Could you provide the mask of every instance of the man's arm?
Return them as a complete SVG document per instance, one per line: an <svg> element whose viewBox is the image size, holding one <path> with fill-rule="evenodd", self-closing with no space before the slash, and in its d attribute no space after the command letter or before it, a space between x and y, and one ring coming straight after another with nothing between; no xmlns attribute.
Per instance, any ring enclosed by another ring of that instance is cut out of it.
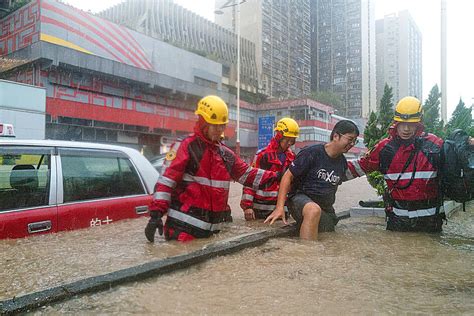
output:
<svg viewBox="0 0 474 316"><path fill-rule="evenodd" d="M255 215L253 209L253 202L257 191L250 187L246 186L244 186L240 203L240 206L244 212L246 220L255 219ZM261 168L261 161L266 159L265 158L265 151L261 151L256 154L252 165L253 166L257 168Z"/></svg>
<svg viewBox="0 0 474 316"><path fill-rule="evenodd" d="M282 218L284 224L287 224L284 208L288 193L291 187L292 182L294 177L290 170L287 170L283 176L281 180L278 195L277 202L276 206L274 210L266 219L263 223L267 223L269 222L271 226L277 219Z"/></svg>
<svg viewBox="0 0 474 316"><path fill-rule="evenodd" d="M279 174L273 171L255 168L251 166L245 162L233 152L230 151L234 158L233 166L230 174L233 179L243 185L249 187L253 188L254 190L263 189L269 187L279 180Z"/></svg>
<svg viewBox="0 0 474 316"><path fill-rule="evenodd" d="M380 160L380 152L385 146L389 140L387 137L375 145L373 149L369 151L362 157L358 159L352 160L347 161L348 167L345 174L345 181L354 179L354 178L363 176L370 172L379 170Z"/></svg>

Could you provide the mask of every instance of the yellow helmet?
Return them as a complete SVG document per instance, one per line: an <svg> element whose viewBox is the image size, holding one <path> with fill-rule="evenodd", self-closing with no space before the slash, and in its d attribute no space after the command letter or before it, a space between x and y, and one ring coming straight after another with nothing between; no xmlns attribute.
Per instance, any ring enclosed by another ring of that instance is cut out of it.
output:
<svg viewBox="0 0 474 316"><path fill-rule="evenodd" d="M400 122L420 122L422 117L422 107L421 102L417 98L408 96L401 99L396 106L394 120Z"/></svg>
<svg viewBox="0 0 474 316"><path fill-rule="evenodd" d="M299 127L296 121L291 118L286 117L281 119L277 122L275 129L273 130L282 132L283 136L288 137L293 137L295 138L299 136Z"/></svg>
<svg viewBox="0 0 474 316"><path fill-rule="evenodd" d="M219 96L210 95L201 99L198 103L197 108L195 112L196 115L201 115L207 123L215 125L228 124L228 108L226 104Z"/></svg>

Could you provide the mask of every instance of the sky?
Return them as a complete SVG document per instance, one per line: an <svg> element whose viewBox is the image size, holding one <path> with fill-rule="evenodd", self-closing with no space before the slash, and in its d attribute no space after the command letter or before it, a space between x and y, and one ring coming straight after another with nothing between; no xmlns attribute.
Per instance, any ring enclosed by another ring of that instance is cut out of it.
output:
<svg viewBox="0 0 474 316"><path fill-rule="evenodd" d="M472 105L474 101L474 35L474 25L472 21L474 17L474 0L446 0L447 4L447 94L448 118L461 98L468 105ZM421 31L423 39L423 66L423 100L427 97L432 87L437 83L441 90L440 73L440 0L375 0L375 19L381 19L385 15L395 13L399 11L408 10ZM212 21L214 20L214 0L175 0L175 2L192 11ZM65 0L63 1L81 9L96 13L123 0Z"/></svg>

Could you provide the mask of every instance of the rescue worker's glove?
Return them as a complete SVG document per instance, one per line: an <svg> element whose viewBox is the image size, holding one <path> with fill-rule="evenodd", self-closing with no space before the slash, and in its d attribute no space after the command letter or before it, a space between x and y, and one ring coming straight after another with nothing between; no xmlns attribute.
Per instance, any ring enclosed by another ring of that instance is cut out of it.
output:
<svg viewBox="0 0 474 316"><path fill-rule="evenodd" d="M163 235L163 229L162 214L159 212L155 211L151 211L150 214L150 219L145 229L145 235L149 242L154 242L155 234L157 229L158 229L159 235Z"/></svg>

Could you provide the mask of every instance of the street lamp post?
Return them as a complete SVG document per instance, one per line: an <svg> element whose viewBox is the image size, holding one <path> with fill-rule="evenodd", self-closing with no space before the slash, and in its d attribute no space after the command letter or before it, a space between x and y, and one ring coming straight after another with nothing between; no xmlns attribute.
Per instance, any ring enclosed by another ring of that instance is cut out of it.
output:
<svg viewBox="0 0 474 316"><path fill-rule="evenodd" d="M220 10L222 9L236 6L236 20L235 27L237 30L237 84L236 82L237 88L237 93L236 97L237 97L236 107L237 111L236 124L236 154L240 157L240 5L247 0L237 0L237 3L233 3L236 1L232 1L232 4L229 4L230 1L228 1L222 6L213 13L218 14L223 14L224 12Z"/></svg>
<svg viewBox="0 0 474 316"><path fill-rule="evenodd" d="M239 157L240 155L240 1L237 5L237 15L236 19L237 37L237 114L236 135L236 153Z"/></svg>

